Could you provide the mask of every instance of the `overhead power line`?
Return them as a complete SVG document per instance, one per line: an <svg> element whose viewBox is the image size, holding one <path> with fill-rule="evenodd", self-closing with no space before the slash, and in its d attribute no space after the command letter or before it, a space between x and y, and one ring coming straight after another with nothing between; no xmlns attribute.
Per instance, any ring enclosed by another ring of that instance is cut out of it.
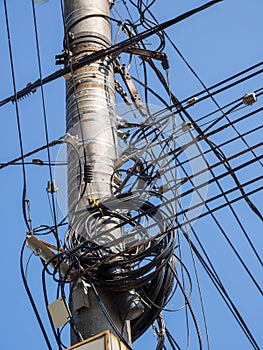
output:
<svg viewBox="0 0 263 350"><path fill-rule="evenodd" d="M171 20L167 21L141 33L120 43L113 45L109 48L98 51L87 56L79 60L79 62L73 64L72 67L66 67L59 70L42 79L42 86L61 77L65 75L70 74L72 69L75 70L104 58L111 55L116 55L126 49L147 38L152 35L169 27L213 5L224 0L213 0L193 10L191 10ZM17 98L19 99L31 93L35 89L41 86L41 80L39 79L21 90L17 92ZM14 100L15 96L13 95L1 101L0 102L0 107ZM208 88L209 90L212 88Z"/></svg>

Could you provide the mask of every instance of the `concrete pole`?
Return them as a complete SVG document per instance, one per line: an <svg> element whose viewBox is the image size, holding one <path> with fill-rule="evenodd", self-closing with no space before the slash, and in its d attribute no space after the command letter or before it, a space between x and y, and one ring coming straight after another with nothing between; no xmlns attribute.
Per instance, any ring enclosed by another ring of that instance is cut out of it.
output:
<svg viewBox="0 0 263 350"><path fill-rule="evenodd" d="M113 67L110 57L82 68L74 72L73 76L67 77L66 90L66 121L67 133L78 139L76 143L83 166L85 162L84 155L86 153L86 168L80 175L79 160L73 147L68 147L68 197L69 219L70 226L76 230L78 235L93 240L97 243L103 243L107 241L107 237L101 237L99 242L92 236L95 232L87 232L86 221L88 217L86 206L101 199L110 197L110 181L114 166L114 162L117 156L117 141L115 121L115 93ZM68 40L72 54L70 58L73 62L86 55L111 45L111 31L109 18L109 0L64 0L64 11ZM88 288L88 302L79 305L73 313L77 327L84 339L106 330L114 332L101 310L91 290ZM103 290L99 290L100 295L111 317L119 330L127 341L129 341L129 323L122 319L115 305L113 305L111 296ZM79 294L83 293L83 301L87 291L82 284L79 284L77 293L73 293L73 306L79 304ZM100 226L101 230L109 228L109 224L103 226L103 220ZM115 238L121 234L120 230L114 230ZM72 344L76 343L76 338L72 334ZM80 200L80 193L84 193ZM83 183L86 176L86 185Z"/></svg>

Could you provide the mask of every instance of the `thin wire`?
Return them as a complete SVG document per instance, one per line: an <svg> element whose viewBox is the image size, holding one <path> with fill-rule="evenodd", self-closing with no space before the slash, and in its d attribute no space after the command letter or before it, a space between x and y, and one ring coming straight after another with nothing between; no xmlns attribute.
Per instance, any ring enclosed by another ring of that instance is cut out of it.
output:
<svg viewBox="0 0 263 350"><path fill-rule="evenodd" d="M172 350L182 350L181 348L172 335L167 328L166 326L166 332L170 345L172 346Z"/></svg>
<svg viewBox="0 0 263 350"><path fill-rule="evenodd" d="M45 145L41 146L40 147L29 152L25 154L23 153L21 156L14 159L5 163L2 163L0 166L0 170L4 168L14 164L15 163L19 161L21 161L21 164L26 164L23 160L26 158L47 148L47 147L46 143ZM57 146L55 145L61 144L64 142L62 141L59 139L60 140L55 140L50 142L48 145L50 147Z"/></svg>
<svg viewBox="0 0 263 350"><path fill-rule="evenodd" d="M202 341L200 329L197 321L196 316L193 309L189 299L185 292L185 291L182 284L181 283L179 278L178 277L176 272L170 262L168 262L168 264L179 286L182 292L187 303L188 307L193 319L197 333L199 344L199 346L200 350L203 348L202 343Z"/></svg>
<svg viewBox="0 0 263 350"><path fill-rule="evenodd" d="M41 62L38 32L36 14L34 1L33 0L31 1L32 7L33 18L34 24L35 37L36 43L37 55L38 67L40 83L41 95L43 115L44 127L46 143L47 154L49 167L49 175L52 186L53 186L53 177L52 172L51 159L49 143L49 137L47 117L44 92L42 80L42 66ZM52 207L51 216L53 213L53 219L55 230L55 236L57 243L57 247L60 247L60 243L58 235L57 214L55 200L55 196L54 191L51 191L51 201Z"/></svg>
<svg viewBox="0 0 263 350"><path fill-rule="evenodd" d="M184 231L184 236L188 238L188 245L190 249L191 256L194 268L196 278L198 289L200 300L201 305L202 313L204 324L205 329L207 346L208 350L210 350L210 344L208 328L206 316L204 303L201 286L199 276L197 267L195 259L193 250L192 248L190 239L189 234L185 228L183 227L179 227L181 228L179 229ZM182 208L181 201L179 199L179 205L182 210ZM187 216L185 215L184 216L187 220Z"/></svg>
<svg viewBox="0 0 263 350"><path fill-rule="evenodd" d="M241 328L250 342L254 349L260 350L257 344L255 339L244 321L244 320L235 305L226 291L218 275L215 270L211 261L208 256L207 252L201 243L198 235L192 227L192 231L196 240L201 248L202 251L207 260L210 267L207 264L200 254L198 250L190 239L191 245L194 251L202 266L219 293L223 300L226 304L230 311ZM189 237L185 237L187 241Z"/></svg>
<svg viewBox="0 0 263 350"><path fill-rule="evenodd" d="M215 148L219 150L220 152L221 147L222 147L231 143L239 139L239 136L235 136L237 137L231 138L221 143L222 144L215 145ZM257 131L258 131L263 128L263 125L259 125L261 126L258 126L253 129L247 131L242 134L243 137L253 133ZM184 160L180 163L183 164L188 163L195 159L196 159L200 156L198 155L187 159L188 160ZM203 152L205 155L212 152L213 150L210 148Z"/></svg>
<svg viewBox="0 0 263 350"><path fill-rule="evenodd" d="M22 166L23 186L22 203L23 215L25 223L29 232L30 232L30 225L29 225L26 211L26 207L25 202L27 198L27 190L26 171L24 161L24 155L23 146L22 135L20 117L18 105L17 91L16 86L15 73L13 57L11 42L11 37L10 33L9 24L8 14L6 0L4 0L4 7L5 17L6 27L8 39L8 43L10 62L11 71L14 94L14 98L16 115L16 119L19 139L19 143L22 162Z"/></svg>
<svg viewBox="0 0 263 350"><path fill-rule="evenodd" d="M183 108L183 112L186 116L191 122L201 138L203 138L212 149L215 154L220 160L222 157L223 152L221 150L221 155L220 153L216 151L212 142L210 141L208 136L211 136L211 131L210 133L205 135L189 114ZM240 190L243 195L245 200L249 206L254 212L257 216L259 216L263 221L263 217L259 211L256 207L246 195L241 186L240 185ZM152 67L157 74L158 77L164 86L168 93L169 89L165 81L160 73L156 67L152 66ZM231 168L227 161L226 163L225 161L224 166L229 170L230 174L236 183L238 184L239 182L235 174L231 170ZM263 109L259 107L259 109L253 112L249 113L245 116L244 117L252 116L253 114L257 113ZM233 122L229 123L228 126L233 125L233 123L237 123L243 119L243 117L239 118ZM207 162L198 144L196 144L198 148L201 155L205 162ZM177 98L173 95L172 94L173 100L174 102L178 103L178 102ZM211 172L213 176L215 176L213 172ZM224 129L225 126L220 127ZM192 138L194 139L193 135ZM226 158L225 155L224 158Z"/></svg>
<svg viewBox="0 0 263 350"><path fill-rule="evenodd" d="M186 116L191 122L195 128L196 130L204 139L212 149L215 154L219 159L223 157L222 156L223 152L221 150L221 154L216 151L213 146L212 142L209 140L208 135L204 135L204 134L200 128L182 106L181 107L183 112ZM149 60L150 66L154 71L168 94L169 95L171 94L170 91L169 87L160 71L157 68L152 60ZM243 195L245 200L253 211L258 216L263 220L263 217L259 211L256 207L246 195L241 186L240 185L240 190ZM228 170L229 170L230 174L236 183L239 184L239 182L235 174L231 170L231 168L227 161L224 165ZM172 98L173 102L177 108L178 109L180 105L178 100L172 93ZM207 162L202 153L202 150L200 150L200 145L196 144L198 148L201 155L205 162ZM215 175L212 170L211 172L214 178L216 176ZM217 181L217 183L220 189L222 187L221 186ZM232 85L236 83L236 82L232 84L229 85ZM233 123L231 122L231 127Z"/></svg>
<svg viewBox="0 0 263 350"><path fill-rule="evenodd" d="M232 105L242 100L243 102L243 97L239 98L236 99L228 103L221 108L224 109L231 106ZM195 120L197 122L198 122L218 112L219 110L217 109L213 111ZM263 94L263 87L262 87L258 89L254 91L254 92L257 98ZM245 105L243 105L247 108L249 106Z"/></svg>
<svg viewBox="0 0 263 350"><path fill-rule="evenodd" d="M187 343L187 349L191 348L190 347L190 333L189 320L188 309L186 306L185 311L185 319L186 325ZM178 233L177 241L178 239L179 255L182 262L182 252L180 239L180 235ZM185 291L185 283L184 272L181 265L182 284L182 285ZM187 306L187 302L185 298L185 303Z"/></svg>
<svg viewBox="0 0 263 350"><path fill-rule="evenodd" d="M237 130L236 126L232 124L231 120L229 119L228 114L232 112L237 108L241 106L243 103L242 101L234 106L229 110L227 112L223 112L222 116L219 117L204 130L201 131L205 134L211 127L212 127L218 122L224 118L230 123L231 123L232 128L234 129L238 136L248 148L249 146L249 145L245 139L243 137L241 133ZM254 151L252 149L251 151L252 155L256 157L256 155ZM260 164L263 165L263 163L259 161Z"/></svg>

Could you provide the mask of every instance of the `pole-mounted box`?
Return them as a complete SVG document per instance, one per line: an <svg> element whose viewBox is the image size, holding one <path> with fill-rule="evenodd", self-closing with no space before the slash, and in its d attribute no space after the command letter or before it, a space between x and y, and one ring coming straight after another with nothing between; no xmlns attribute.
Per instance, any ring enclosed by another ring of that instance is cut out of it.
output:
<svg viewBox="0 0 263 350"><path fill-rule="evenodd" d="M91 337L66 349L67 350L128 350L128 348L113 334L109 331L108 330L96 335Z"/></svg>

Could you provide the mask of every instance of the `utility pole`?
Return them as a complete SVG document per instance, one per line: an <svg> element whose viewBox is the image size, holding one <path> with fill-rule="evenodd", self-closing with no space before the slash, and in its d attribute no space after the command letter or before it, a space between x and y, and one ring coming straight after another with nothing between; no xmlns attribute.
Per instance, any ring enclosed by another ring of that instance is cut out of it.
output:
<svg viewBox="0 0 263 350"><path fill-rule="evenodd" d="M76 151L72 147L68 146L68 195L69 223L70 227L77 227L77 234L87 240L87 233L84 228L85 215L89 216L86 210L87 205L98 202L102 198L110 198L110 183L114 167L114 162L117 157L117 136L115 122L115 92L113 66L111 58L106 58L76 70L66 77L66 123L67 133L74 137L81 160L82 166L82 174L80 174L79 159L76 155ZM67 64L74 63L84 56L111 46L111 29L109 17L110 5L109 0L64 0L64 12L66 31L64 42L65 49L69 50ZM115 333L102 311L90 287L80 282L76 284L72 295L73 315L77 327L84 340L106 330ZM103 290L99 290L99 294L111 318L126 341L130 343L130 329L129 322L122 319L120 312L113 303L111 295ZM109 224L105 224L101 221L101 230L109 229ZM117 238L121 233L121 229L114 230L113 235ZM72 332L72 345L78 341ZM107 237L98 242L102 244L107 243Z"/></svg>

